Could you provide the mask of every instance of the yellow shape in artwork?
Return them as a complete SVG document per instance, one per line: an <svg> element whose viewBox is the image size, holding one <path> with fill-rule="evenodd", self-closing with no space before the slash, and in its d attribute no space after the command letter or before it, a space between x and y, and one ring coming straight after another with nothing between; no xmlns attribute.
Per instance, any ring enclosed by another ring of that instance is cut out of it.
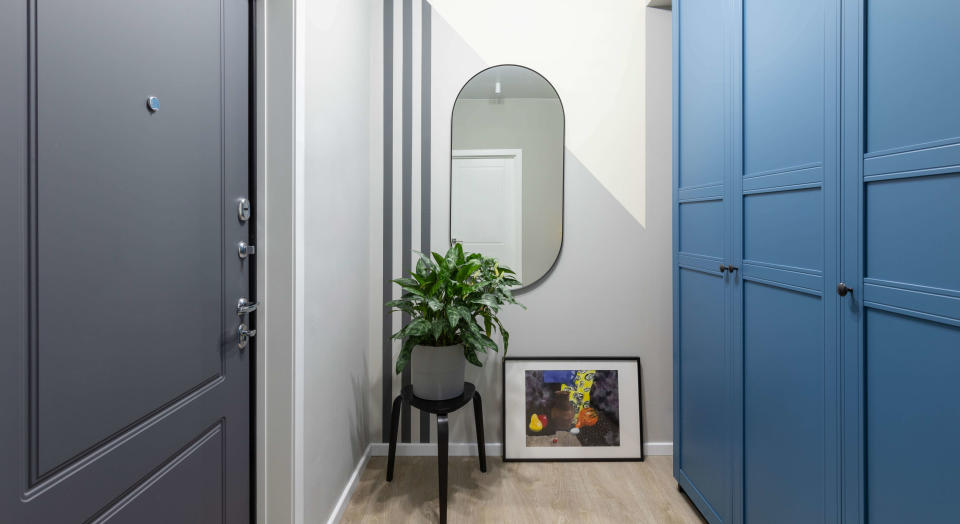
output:
<svg viewBox="0 0 960 524"><path fill-rule="evenodd" d="M529 426L530 429L535 432L539 432L543 429L543 425L541 421L536 414L532 414Z"/></svg>

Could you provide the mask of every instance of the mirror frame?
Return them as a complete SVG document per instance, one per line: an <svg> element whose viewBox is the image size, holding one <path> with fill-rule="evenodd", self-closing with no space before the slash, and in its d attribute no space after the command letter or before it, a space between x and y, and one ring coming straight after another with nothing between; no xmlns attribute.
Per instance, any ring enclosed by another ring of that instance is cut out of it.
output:
<svg viewBox="0 0 960 524"><path fill-rule="evenodd" d="M561 138L561 196L560 205L561 231L560 244L556 255L548 270L535 280L528 283L522 282L521 286L511 291L516 294L520 294L530 291L539 286L553 273L563 252L565 232L565 191L566 169L566 116L563 102L556 88L546 77L530 67L511 63L503 63L487 67L474 74L461 86L454 100L450 113L450 135L448 171L449 182L448 186L448 226L447 235L448 245L453 246L452 228L453 178L454 124L454 113L461 94L464 88L478 76L487 71L498 67L509 66L523 68L538 76L549 85L556 95L560 105L562 121Z"/></svg>

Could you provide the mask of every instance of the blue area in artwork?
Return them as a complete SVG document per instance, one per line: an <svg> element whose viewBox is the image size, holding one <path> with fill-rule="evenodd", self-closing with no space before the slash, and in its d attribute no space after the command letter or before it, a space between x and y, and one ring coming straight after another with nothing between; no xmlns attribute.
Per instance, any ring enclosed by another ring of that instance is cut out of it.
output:
<svg viewBox="0 0 960 524"><path fill-rule="evenodd" d="M550 383L573 384L573 380L575 375L575 370L555 370L553 371L543 371L543 379L544 383Z"/></svg>

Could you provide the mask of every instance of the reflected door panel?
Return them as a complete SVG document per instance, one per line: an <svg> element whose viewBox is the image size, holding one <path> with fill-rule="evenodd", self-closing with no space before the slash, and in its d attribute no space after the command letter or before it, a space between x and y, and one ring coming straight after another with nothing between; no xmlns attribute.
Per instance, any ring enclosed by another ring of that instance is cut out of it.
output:
<svg viewBox="0 0 960 524"><path fill-rule="evenodd" d="M454 152L452 175L454 179L451 212L451 235L454 240L463 244L465 251L481 252L496 259L516 272L518 280L523 281L522 264L522 221L518 219L522 211L522 155L519 150L507 151L462 150Z"/></svg>

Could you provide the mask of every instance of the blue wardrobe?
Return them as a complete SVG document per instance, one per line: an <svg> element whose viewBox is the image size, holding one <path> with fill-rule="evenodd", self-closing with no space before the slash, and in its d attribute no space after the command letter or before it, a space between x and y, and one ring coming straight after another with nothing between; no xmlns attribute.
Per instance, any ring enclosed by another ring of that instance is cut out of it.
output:
<svg viewBox="0 0 960 524"><path fill-rule="evenodd" d="M709 523L921 523L960 522L960 90L960 1L951 0L674 0L674 462L675 478Z"/></svg>

